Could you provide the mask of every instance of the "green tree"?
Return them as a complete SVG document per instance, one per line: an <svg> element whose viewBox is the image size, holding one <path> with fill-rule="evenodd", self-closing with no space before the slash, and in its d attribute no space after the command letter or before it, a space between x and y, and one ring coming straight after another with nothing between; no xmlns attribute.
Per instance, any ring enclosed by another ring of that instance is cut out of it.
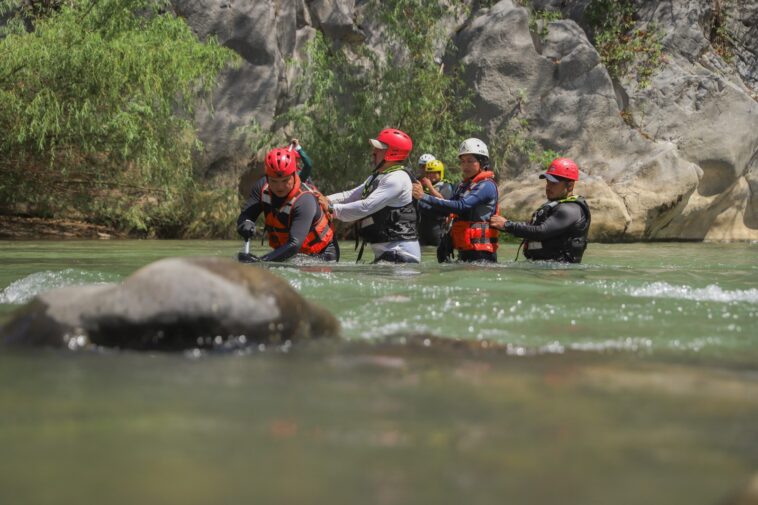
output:
<svg viewBox="0 0 758 505"><path fill-rule="evenodd" d="M356 48L338 47L330 43L320 34L311 42L299 87L306 97L304 104L287 112L278 120L291 123L294 130L301 132L300 139L317 165L315 177L323 190L330 191L361 182L370 171L368 139L386 127L400 128L410 134L414 142L414 157L423 152L431 152L454 168L459 141L477 133L472 123L462 119L471 106L469 95L455 69L445 69L439 60L435 60L435 49L444 36L437 22L448 10L462 7L459 1L447 6L432 0L371 0L371 11L383 27L386 56L371 53L363 46Z"/></svg>
<svg viewBox="0 0 758 505"><path fill-rule="evenodd" d="M655 26L639 27L636 19L633 0L592 0L586 10L586 15L593 31L593 43L612 78L619 79L628 76L633 76L642 88L649 87L651 78L663 63L661 36Z"/></svg>
<svg viewBox="0 0 758 505"><path fill-rule="evenodd" d="M149 0L71 0L31 2L0 0L0 15L12 16L0 41L0 173L0 210L47 216L72 216L125 229L171 235L191 231L202 234L210 233L194 220L204 218L200 200L236 202L233 195L207 195L192 179L191 153L199 144L191 121L192 107L198 95L208 96L219 71L235 59L234 54L211 39L202 44L183 21L168 12L166 3Z"/></svg>

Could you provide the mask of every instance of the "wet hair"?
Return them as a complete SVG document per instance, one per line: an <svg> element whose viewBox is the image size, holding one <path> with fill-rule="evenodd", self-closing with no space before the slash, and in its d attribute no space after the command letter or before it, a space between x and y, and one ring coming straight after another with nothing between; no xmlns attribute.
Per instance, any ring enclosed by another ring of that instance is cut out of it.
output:
<svg viewBox="0 0 758 505"><path fill-rule="evenodd" d="M485 156L481 155L474 154L473 156L476 158L479 163L482 170L485 171L493 171L494 175L494 181L499 184L499 175L494 169L491 165L490 158Z"/></svg>
<svg viewBox="0 0 758 505"><path fill-rule="evenodd" d="M482 170L491 170L490 161L491 160L487 157L482 155L474 154L473 155L477 160L479 163Z"/></svg>

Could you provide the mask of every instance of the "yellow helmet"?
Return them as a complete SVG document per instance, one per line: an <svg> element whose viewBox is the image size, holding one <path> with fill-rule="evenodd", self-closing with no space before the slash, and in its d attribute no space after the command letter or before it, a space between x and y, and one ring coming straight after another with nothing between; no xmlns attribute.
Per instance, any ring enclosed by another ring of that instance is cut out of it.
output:
<svg viewBox="0 0 758 505"><path fill-rule="evenodd" d="M444 180L444 165L442 161L436 159L427 162L425 166L425 171L430 172L440 172L440 178Z"/></svg>

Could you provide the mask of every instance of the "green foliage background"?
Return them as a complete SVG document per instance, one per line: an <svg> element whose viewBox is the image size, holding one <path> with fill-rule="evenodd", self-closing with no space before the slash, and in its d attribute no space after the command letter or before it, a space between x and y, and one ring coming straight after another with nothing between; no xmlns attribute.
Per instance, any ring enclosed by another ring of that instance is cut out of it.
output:
<svg viewBox="0 0 758 505"><path fill-rule="evenodd" d="M448 166L446 173L455 176L457 165L457 146L463 139L480 133L470 120L463 119L472 106L469 95L455 69L445 69L437 57L435 42L444 39L437 22L447 12L462 12L463 2L454 2L447 6L428 0L371 0L370 9L384 28L387 55L382 57L369 53L363 46L355 52L351 49L332 45L319 33L310 45L300 85L302 94L308 97L303 105L289 111L278 119L282 122L290 122L297 131L303 132L300 139L317 165L314 177L322 190L328 192L359 184L370 172L368 140L385 127L395 127L407 132L415 142L409 163L413 164L422 153L431 152Z"/></svg>
<svg viewBox="0 0 758 505"><path fill-rule="evenodd" d="M218 234L207 218L219 208L206 208L204 202L237 204L233 191L221 192L199 187L192 177L191 152L199 146L190 118L197 94L208 94L220 69L236 59L234 54L210 40L201 44L184 21L162 11L160 2L148 0L72 0L39 4L37 9L23 8L20 1L4 0L0 3L0 14L14 14L0 42L0 204L0 209L33 215L79 217L88 221L161 236Z"/></svg>
<svg viewBox="0 0 758 505"><path fill-rule="evenodd" d="M650 80L662 63L662 48L661 37L655 26L640 27L635 18L635 9L633 0L592 0L586 10L586 16L594 31L593 43L609 73L615 79L632 76L643 89L650 85Z"/></svg>
<svg viewBox="0 0 758 505"><path fill-rule="evenodd" d="M207 97L222 69L240 60L234 53L219 46L215 40L198 41L184 21L170 14L168 0L0 0L0 17L11 18L0 33L0 213L75 218L149 236L233 237L239 199L235 188L206 187L192 176L192 153L201 146L191 119L198 97ZM447 176L457 177L457 147L465 137L488 137L495 168L543 165L559 154L541 146L532 138L529 124L520 107L500 130L489 136L469 119L472 110L471 93L460 77L460 69L443 67L446 35L439 21L452 15L467 17L469 7L491 5L491 1L366 0L366 24L381 27L384 54L375 54L362 44L332 43L319 33L309 46L296 91L302 103L275 118L276 129L264 131L254 123L247 128L253 153L287 142L272 132L293 131L316 163L314 178L325 193L356 185L371 172L367 140L387 126L406 130L415 142L410 164L427 151L445 162ZM643 87L661 62L661 45L654 28L638 28L631 0L590 0L586 13L593 27L594 42L610 73L617 78L633 75ZM530 12L530 29L539 36L545 36L547 23L560 18L560 11L537 11L530 0L516 0Z"/></svg>

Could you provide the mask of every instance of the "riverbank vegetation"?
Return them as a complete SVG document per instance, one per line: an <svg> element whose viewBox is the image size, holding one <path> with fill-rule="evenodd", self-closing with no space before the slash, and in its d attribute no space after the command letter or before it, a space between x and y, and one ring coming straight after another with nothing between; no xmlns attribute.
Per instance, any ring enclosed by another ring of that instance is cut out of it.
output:
<svg viewBox="0 0 758 505"><path fill-rule="evenodd" d="M654 25L645 26L640 24L635 17L634 4L633 0L592 0L584 13L592 29L592 41L611 77L618 80L629 77L634 78L641 88L648 87L653 74L659 69L663 62L661 36Z"/></svg>
<svg viewBox="0 0 758 505"><path fill-rule="evenodd" d="M192 119L194 103L209 94L221 70L239 59L212 39L200 42L182 19L171 15L168 2L161 0L0 0L0 18L5 19L0 41L0 214L60 219L77 219L132 234L165 237L230 237L240 201L235 188L209 188L193 176L192 153L201 148ZM457 141L470 136L488 136L496 167L542 165L559 153L543 148L531 136L528 119L522 114L520 102L500 130L489 135L472 121L471 91L464 86L460 68L445 68L445 56L452 48L442 19L468 17L470 4L456 0L444 4L431 0L367 0L365 26L381 26L382 48L375 54L364 42L332 42L318 32L309 45L294 92L301 104L278 115L271 131L249 126L252 154L286 142L282 132L295 132L316 164L315 178L325 193L360 182L369 169L367 139L389 124L413 133L416 154L431 152L449 164L447 174L456 176ZM594 29L594 41L609 71L617 79L633 71L644 87L660 61L660 44L653 30L637 29L630 0L591 0L587 15ZM531 31L544 38L548 24L562 17L559 11L536 10L530 0L517 0L529 11Z"/></svg>
<svg viewBox="0 0 758 505"><path fill-rule="evenodd" d="M184 22L163 10L161 3L147 0L122 0L39 2L1 1L0 15L9 16L0 44L0 149L0 212L55 218L65 217L156 236L199 235L210 234L205 223L207 208L225 195L201 186L193 179L191 154L199 145L192 122L192 109L199 95L208 95L220 70L235 60L235 54L210 40L201 43Z"/></svg>
<svg viewBox="0 0 758 505"><path fill-rule="evenodd" d="M449 163L456 159L456 145L449 139L462 139L477 131L477 126L464 118L471 107L471 100L457 69L446 69L441 61L446 49L444 34L438 20L450 14L449 9L463 9L462 2L453 2L452 8L430 0L401 0L387 1L371 0L373 4L368 11L375 17L368 22L382 23L386 54L372 54L365 45L337 46L318 34L308 47L308 55L298 87L305 99L304 103L279 117L279 121L295 124L308 151L323 169L318 170L319 185L326 191L341 189L364 178L368 164L367 140L388 125L413 133L414 153L430 152Z"/></svg>

